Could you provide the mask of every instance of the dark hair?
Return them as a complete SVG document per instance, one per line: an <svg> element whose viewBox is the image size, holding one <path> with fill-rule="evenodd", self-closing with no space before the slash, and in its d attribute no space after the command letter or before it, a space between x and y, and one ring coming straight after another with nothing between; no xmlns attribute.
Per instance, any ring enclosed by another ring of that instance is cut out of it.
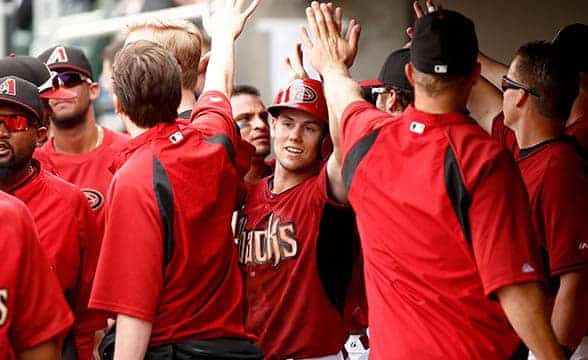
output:
<svg viewBox="0 0 588 360"><path fill-rule="evenodd" d="M245 95L249 95L253 96L260 97L260 92L256 87L249 85L236 85L234 88L231 96Z"/></svg>
<svg viewBox="0 0 588 360"><path fill-rule="evenodd" d="M542 40L525 44L518 49L514 58L518 60L515 70L520 82L538 92L539 97L531 96L534 103L539 113L546 117L564 120L568 118L574 101L578 94L579 88L579 75L569 60L550 43Z"/></svg>
<svg viewBox="0 0 588 360"><path fill-rule="evenodd" d="M115 39L104 48L102 54L102 60L104 61L108 61L112 64L114 61L116 54L123 48L125 43L124 39Z"/></svg>
<svg viewBox="0 0 588 360"><path fill-rule="evenodd" d="M150 41L138 41L124 47L117 55L113 67L113 89L125 114L129 116L131 121L141 128L149 128L163 122L174 122L177 116L177 111L181 98L181 73L179 65L173 55L162 47Z"/></svg>
<svg viewBox="0 0 588 360"><path fill-rule="evenodd" d="M414 102L414 91L392 87L396 94L396 97L404 110L406 108Z"/></svg>

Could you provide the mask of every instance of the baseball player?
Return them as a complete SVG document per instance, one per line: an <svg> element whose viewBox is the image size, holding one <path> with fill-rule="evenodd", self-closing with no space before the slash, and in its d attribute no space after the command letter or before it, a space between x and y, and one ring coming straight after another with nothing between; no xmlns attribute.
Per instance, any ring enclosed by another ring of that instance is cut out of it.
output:
<svg viewBox="0 0 588 360"><path fill-rule="evenodd" d="M64 298L54 273L50 268L39 244L32 217L22 202L0 191L0 251L2 258L0 269L0 358L10 360L17 359L60 359L59 344L71 326L73 317ZM21 125L13 117L1 115L0 120L0 133L13 130ZM4 155L7 149L1 148L0 157Z"/></svg>
<svg viewBox="0 0 588 360"><path fill-rule="evenodd" d="M262 100L258 89L248 85L242 85L234 87L231 99L231 105L233 117L240 130L241 137L255 147L255 153L251 160L251 167L244 179L246 183L255 183L272 173L273 166L266 162L266 158L270 153L270 133L268 121L269 115Z"/></svg>
<svg viewBox="0 0 588 360"><path fill-rule="evenodd" d="M564 53L567 58L574 62L574 65L579 72L580 76L580 81L579 92L573 106L568 120L566 124L566 134L573 136L579 141L585 151L588 152L588 44L588 25L584 24L576 23L567 26L560 30L553 41L558 50Z"/></svg>
<svg viewBox="0 0 588 360"><path fill-rule="evenodd" d="M266 359L344 359L341 351L350 331L344 320L344 312L354 267L354 224L352 211L330 198L343 201L341 175L332 154L326 162L322 155L323 144L328 141L328 113L321 82L309 78L303 70L300 51L298 47L297 55L290 58L290 78L294 80L280 92L268 110L272 115L273 146L276 156L276 165L272 175L265 178L248 188L246 200L237 223L239 261L245 274L247 313L246 328L258 337L258 343L266 354Z"/></svg>
<svg viewBox="0 0 588 360"><path fill-rule="evenodd" d="M541 276L539 246L533 236L526 193L517 168L511 157L466 115L467 98L481 71L477 62L478 47L473 23L462 15L451 11L435 11L419 18L415 23L410 62L406 69L407 77L415 88L415 104L407 109L400 118L372 131L369 124L377 117L390 117L363 100L357 85L349 76L348 67L356 54L359 28L355 23L350 24L350 33L343 39L329 6L313 2L306 14L314 39L305 28L301 35L311 52L312 64L324 78L325 93L332 113L330 128L332 132L340 132L344 161L342 173L349 200L355 211L361 236L369 311L371 359L416 358L475 359L504 359L516 355L522 340L542 358L563 359L563 352L556 340L545 312L545 299L540 286Z"/></svg>
<svg viewBox="0 0 588 360"><path fill-rule="evenodd" d="M197 92L199 78L206 70L209 58L209 54L200 52L203 50L203 36L198 28L190 22L185 20L172 20L160 18L151 18L128 26L125 32L126 36L125 45L140 40L145 40L152 41L162 46L176 57L182 71L182 99L178 108L178 116L183 119L190 119L192 110L195 106L196 102L195 92Z"/></svg>
<svg viewBox="0 0 588 360"><path fill-rule="evenodd" d="M377 80L371 83L370 88L373 100L372 103L379 109L387 112L392 115L399 115L413 102L414 96L414 91L412 86L406 77L404 69L410 58L410 49L406 48L402 48L394 51L388 55L381 69Z"/></svg>
<svg viewBox="0 0 588 360"><path fill-rule="evenodd" d="M103 207L107 190L113 175L111 168L113 164L116 152L127 140L126 136L96 125L94 110L92 104L99 94L99 85L94 82L91 66L83 52L79 48L67 46L56 46L43 52L38 58L48 65L49 69L58 73L60 86L76 94L75 99L55 99L48 101L52 111L51 124L51 134L48 142L35 151L35 157L48 168L53 167L60 177L80 187L86 196L91 208L96 213L99 232L103 232L104 222Z"/></svg>
<svg viewBox="0 0 588 360"><path fill-rule="evenodd" d="M133 138L123 152L127 160L117 172L110 188L106 214L107 226L89 306L117 313L114 359L143 359L146 353L159 354L166 359L188 358L261 359L264 354L251 343L244 326L243 286L230 224L242 178L247 169L239 166L243 161L236 158L252 156L235 152L236 143L241 141L232 117L228 97L232 88L234 42L260 1L253 1L245 10L243 1L233 5L223 1L220 9L211 16L208 30L213 44L204 91L193 113L192 122L176 121L177 109L181 99L181 72L175 58L159 45L149 41L135 41L121 50L114 65L115 105Z"/></svg>
<svg viewBox="0 0 588 360"><path fill-rule="evenodd" d="M0 147L3 151L0 161L0 189L13 195L25 203L33 216L39 235L39 240L53 270L56 274L62 289L69 301L76 318L76 324L74 328L79 359L90 359L94 331L101 328L106 317L88 313L87 305L101 240L96 238L97 232L94 215L89 208L85 197L77 187L45 171L38 162L32 158L34 150L44 136L47 130L43 125L43 110L37 89L33 84L11 75L0 82L0 115L13 120L14 127L0 136ZM5 64L0 64L0 68L6 69Z"/></svg>

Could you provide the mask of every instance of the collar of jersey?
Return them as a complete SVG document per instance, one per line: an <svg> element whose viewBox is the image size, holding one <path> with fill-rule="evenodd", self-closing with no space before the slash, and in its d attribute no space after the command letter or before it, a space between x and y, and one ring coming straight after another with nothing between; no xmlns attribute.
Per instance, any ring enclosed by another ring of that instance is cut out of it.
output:
<svg viewBox="0 0 588 360"><path fill-rule="evenodd" d="M448 125L449 124L458 123L466 121L470 121L469 117L467 113L457 112L452 112L440 114L435 114L429 113L416 109L413 105L409 105L403 114L404 118L409 121L414 121L425 124L427 126L431 126L435 127Z"/></svg>

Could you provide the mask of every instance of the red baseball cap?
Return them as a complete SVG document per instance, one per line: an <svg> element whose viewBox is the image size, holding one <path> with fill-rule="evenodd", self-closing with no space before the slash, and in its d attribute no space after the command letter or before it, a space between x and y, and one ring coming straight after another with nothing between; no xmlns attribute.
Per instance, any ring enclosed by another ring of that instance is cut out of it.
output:
<svg viewBox="0 0 588 360"><path fill-rule="evenodd" d="M280 90L274 102L267 110L272 116L277 117L281 109L286 108L301 110L328 124L328 112L321 81L311 79L299 79L291 82L284 90Z"/></svg>

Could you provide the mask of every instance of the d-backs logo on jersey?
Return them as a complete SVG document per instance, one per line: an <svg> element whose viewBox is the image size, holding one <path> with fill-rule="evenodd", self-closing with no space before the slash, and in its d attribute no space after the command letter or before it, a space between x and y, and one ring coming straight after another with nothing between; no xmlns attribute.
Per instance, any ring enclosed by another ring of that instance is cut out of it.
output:
<svg viewBox="0 0 588 360"><path fill-rule="evenodd" d="M237 224L239 258L239 262L246 265L253 264L253 265L270 264L277 268L283 261L296 257L299 249L299 241L296 234L296 225L291 221L283 222L281 218L275 214L271 214L266 228L262 228L246 230L247 216L240 217Z"/></svg>
<svg viewBox="0 0 588 360"><path fill-rule="evenodd" d="M101 208L103 206L104 202L104 196L98 191L93 189L85 188L83 189L81 189L81 190L87 198L89 205L92 210L97 210Z"/></svg>

